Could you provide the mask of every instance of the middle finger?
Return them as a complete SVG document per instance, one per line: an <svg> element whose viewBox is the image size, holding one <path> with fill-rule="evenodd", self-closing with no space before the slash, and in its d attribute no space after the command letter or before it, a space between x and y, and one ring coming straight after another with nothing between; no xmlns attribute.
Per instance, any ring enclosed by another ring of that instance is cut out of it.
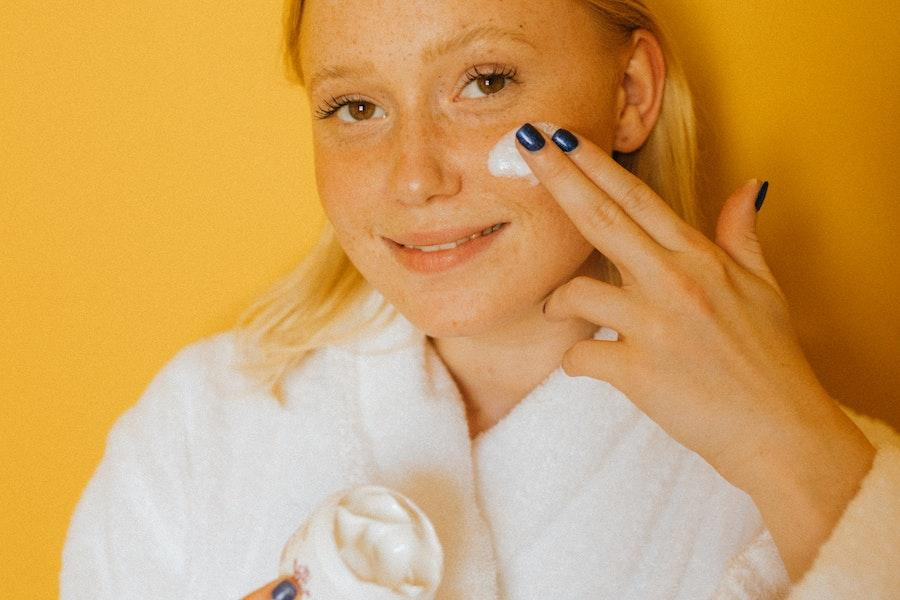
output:
<svg viewBox="0 0 900 600"><path fill-rule="evenodd" d="M533 151L525 147L520 152L534 174L551 194L586 239L613 262L620 271L626 271L635 276L648 276L657 272L668 251L654 240L615 202L592 181L563 152L554 152L539 131L532 128L530 132L536 137L537 146Z"/></svg>

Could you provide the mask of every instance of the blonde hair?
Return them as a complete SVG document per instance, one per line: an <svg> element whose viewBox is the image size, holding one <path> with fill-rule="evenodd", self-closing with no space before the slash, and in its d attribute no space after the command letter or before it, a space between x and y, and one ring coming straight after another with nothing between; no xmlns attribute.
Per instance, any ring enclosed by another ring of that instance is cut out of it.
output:
<svg viewBox="0 0 900 600"><path fill-rule="evenodd" d="M374 291L350 261L337 241L333 228L326 222L318 243L296 268L261 296L238 317L236 331L242 359L241 367L283 403L283 384L287 374L306 360L316 349L346 341L382 325L392 314L386 301L375 304L368 301ZM669 36L644 2L637 0L586 0L595 10L602 27L627 41L634 30L645 29L654 34L661 44L667 68L661 114L648 140L635 152L614 155L619 163L637 175L670 204L675 212L692 225L699 226L701 217L695 197L696 130L692 98L683 69ZM299 53L303 0L286 0L284 14L284 59L288 77L304 85ZM620 277L614 266L608 262L608 281L620 285Z"/></svg>

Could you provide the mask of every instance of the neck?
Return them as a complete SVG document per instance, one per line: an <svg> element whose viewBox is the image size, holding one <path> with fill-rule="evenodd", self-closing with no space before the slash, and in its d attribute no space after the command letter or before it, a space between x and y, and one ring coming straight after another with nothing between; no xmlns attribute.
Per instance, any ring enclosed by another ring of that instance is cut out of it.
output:
<svg viewBox="0 0 900 600"><path fill-rule="evenodd" d="M523 318L506 326L478 336L449 338L429 338L454 379L466 405L470 437L474 438L479 433L492 427L560 365L563 354L578 341L591 338L598 325L579 319L552 322L543 317L540 303Z"/></svg>

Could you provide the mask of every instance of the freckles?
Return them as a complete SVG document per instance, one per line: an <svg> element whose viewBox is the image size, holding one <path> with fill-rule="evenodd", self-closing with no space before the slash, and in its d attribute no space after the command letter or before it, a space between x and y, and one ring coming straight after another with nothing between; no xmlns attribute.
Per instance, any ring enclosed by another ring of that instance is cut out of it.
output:
<svg viewBox="0 0 900 600"><path fill-rule="evenodd" d="M502 136L489 153L487 161L487 166L490 173L496 177L521 178L526 178L532 187L537 186L539 182L517 149L518 144L515 134L520 126L517 126ZM533 124L549 135L556 129L552 124L545 122L538 122Z"/></svg>

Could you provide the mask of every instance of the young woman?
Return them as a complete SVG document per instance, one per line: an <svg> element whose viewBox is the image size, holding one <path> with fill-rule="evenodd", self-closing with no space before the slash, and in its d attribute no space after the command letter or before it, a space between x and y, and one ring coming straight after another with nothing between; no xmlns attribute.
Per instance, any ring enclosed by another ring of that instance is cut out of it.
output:
<svg viewBox="0 0 900 600"><path fill-rule="evenodd" d="M895 431L841 408L817 380L791 329L785 298L764 260L754 227L768 184L750 180L727 199L711 241L696 230L692 104L683 74L651 9L639 0L507 0L356 3L339 0L293 1L287 7L288 58L316 113L313 127L318 191L329 222L320 244L294 273L251 309L239 327L191 345L173 358L111 432L105 457L77 508L63 558L62 597L238 597L272 580L249 597L295 597L298 583L274 578L281 546L322 500L337 490L368 483L390 486L412 498L433 520L446 556L440 600L510 598L776 598L791 589L792 598L886 598L900 587L884 553L897 546L900 451ZM502 148L515 142L515 161L523 177L505 177Z"/></svg>

